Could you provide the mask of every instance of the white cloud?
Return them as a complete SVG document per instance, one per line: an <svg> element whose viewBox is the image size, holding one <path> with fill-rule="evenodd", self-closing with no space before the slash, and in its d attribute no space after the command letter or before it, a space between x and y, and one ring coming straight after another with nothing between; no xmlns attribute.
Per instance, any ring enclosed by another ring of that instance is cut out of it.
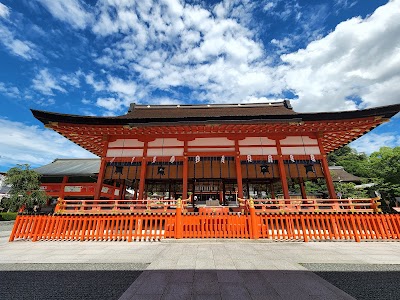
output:
<svg viewBox="0 0 400 300"><path fill-rule="evenodd" d="M124 104L123 100L118 99L109 97L111 98L98 98L96 102L96 105L100 107L104 108L111 112L121 110L121 109L124 105Z"/></svg>
<svg viewBox="0 0 400 300"><path fill-rule="evenodd" d="M268 2L265 4L263 9L265 10L263 11L267 11L272 9L278 4L275 2L270 1L272 2Z"/></svg>
<svg viewBox="0 0 400 300"><path fill-rule="evenodd" d="M400 19L398 13L400 9L400 1L394 0L377 9L372 15L364 19L357 17L341 23L329 34L325 37L310 43L306 48L293 53L281 56L286 65L278 69L285 79L289 90L293 90L299 97L299 101L293 102L295 109L302 111L323 111L342 110L376 106L387 104L398 103L399 88L397 83L400 77ZM357 95L361 100L360 104L356 103L349 98Z"/></svg>
<svg viewBox="0 0 400 300"><path fill-rule="evenodd" d="M0 165L5 166L11 166L18 164L28 163L34 166L38 166L49 163L56 158L91 157L95 157L94 155L74 144L53 131L45 129L41 129L37 126L30 126L19 122L15 122L0 118Z"/></svg>
<svg viewBox="0 0 400 300"><path fill-rule="evenodd" d="M0 82L0 93L1 93L10 97L16 98L20 97L20 91L17 87L6 84L2 82Z"/></svg>
<svg viewBox="0 0 400 300"><path fill-rule="evenodd" d="M109 79L108 91L116 93L122 96L126 96L130 97L134 95L136 91L136 86L135 82L131 81L125 81L119 78L115 77L109 76L108 81Z"/></svg>
<svg viewBox="0 0 400 300"><path fill-rule="evenodd" d="M166 90L177 87L187 87L194 90L194 95L199 100L207 100L215 102L240 102L247 96L260 97L272 92L280 91L282 81L276 79L272 68L268 67L269 59L265 57L262 43L255 40L255 34L238 21L238 7L244 7L240 1L226 1L216 4L214 13L197 5L183 4L178 1L147 2L147 5L117 1L105 3L101 3L99 16L93 28L94 33L103 36L110 35L120 32L124 33L121 39L116 39L105 48L101 56L95 60L113 70L124 66L141 75L136 80L137 94L149 88ZM113 82L109 79L108 91L113 91ZM251 1L243 1L251 6ZM134 85L129 83L133 87L127 87L133 91ZM110 14L115 9L115 14ZM118 92L120 98L122 93Z"/></svg>
<svg viewBox="0 0 400 300"><path fill-rule="evenodd" d="M0 24L0 41L4 46L5 48L9 50L12 55L18 56L27 60L31 60L38 57L38 54L36 50L36 46L31 42L25 40L21 40L15 37L14 33L1 23Z"/></svg>
<svg viewBox="0 0 400 300"><path fill-rule="evenodd" d="M9 16L10 12L9 8L5 5L1 3L0 4L0 17L3 18L7 19Z"/></svg>
<svg viewBox="0 0 400 300"><path fill-rule="evenodd" d="M38 0L52 15L54 17L60 20L69 24L73 27L79 29L84 29L87 25L91 23L93 17L90 12L86 10L86 5L82 1L78 0L64 0L60 1L48 0Z"/></svg>
<svg viewBox="0 0 400 300"><path fill-rule="evenodd" d="M32 81L33 83L33 88L38 91L45 95L54 96L54 91L58 91L64 93L68 92L59 84L53 75L51 75L47 69L42 69L36 76Z"/></svg>
<svg viewBox="0 0 400 300"><path fill-rule="evenodd" d="M335 8L336 6L339 10L342 9L348 9L354 6L359 1L353 0L335 0Z"/></svg>
<svg viewBox="0 0 400 300"><path fill-rule="evenodd" d="M373 152L378 151L382 147L393 147L400 146L400 135L394 132L389 132L378 134L371 132L353 142L348 145L353 148L354 148L359 152L363 152L369 154Z"/></svg>
<svg viewBox="0 0 400 300"><path fill-rule="evenodd" d="M92 86L96 92L97 92L101 91L105 89L105 84L104 82L100 80L100 81L95 80L94 75L95 77L94 73L90 73L86 75L85 74L85 79L86 83Z"/></svg>

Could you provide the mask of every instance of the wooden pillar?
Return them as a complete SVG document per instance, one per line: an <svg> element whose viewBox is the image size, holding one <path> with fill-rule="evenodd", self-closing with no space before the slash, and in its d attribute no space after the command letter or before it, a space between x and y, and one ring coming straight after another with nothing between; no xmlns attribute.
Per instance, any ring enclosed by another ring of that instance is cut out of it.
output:
<svg viewBox="0 0 400 300"><path fill-rule="evenodd" d="M329 166L327 160L326 155L323 155L322 159L321 159L323 171L326 182L326 183L331 200L332 199L337 199L337 197L334 187L333 181L329 170Z"/></svg>
<svg viewBox="0 0 400 300"><path fill-rule="evenodd" d="M145 181L146 177L147 161L147 151L148 143L147 140L144 144L143 155L141 165L140 175L139 188L139 193L138 200L143 200L144 195Z"/></svg>
<svg viewBox="0 0 400 300"><path fill-rule="evenodd" d="M274 182L272 182L270 183L271 193L271 198L274 199L275 199L275 193L274 186Z"/></svg>
<svg viewBox="0 0 400 300"><path fill-rule="evenodd" d="M104 178L105 174L105 171L107 162L105 157L102 157L101 160L100 165L100 169L98 175L95 191L94 199L100 199L101 192Z"/></svg>
<svg viewBox="0 0 400 300"><path fill-rule="evenodd" d="M278 165L281 182L283 191L284 199L290 199L289 190L287 180L286 172L280 144L279 140L276 140L278 156Z"/></svg>
<svg viewBox="0 0 400 300"><path fill-rule="evenodd" d="M251 200L250 199L249 204L250 219L251 225L251 238L254 239L258 239L259 237L259 230L256 213L255 211L254 202L255 201Z"/></svg>
<svg viewBox="0 0 400 300"><path fill-rule="evenodd" d="M122 180L122 183L120 185L120 191L118 197L118 199L123 200L125 197L126 184L126 180Z"/></svg>
<svg viewBox="0 0 400 300"><path fill-rule="evenodd" d="M235 144L236 156L235 158L236 172L237 181L238 195L239 198L243 198L243 183L241 165L240 154L240 150L238 142L238 140L235 140Z"/></svg>
<svg viewBox="0 0 400 300"><path fill-rule="evenodd" d="M302 199L307 199L307 195L305 186L305 182L304 182L303 178L299 178L300 189L301 191Z"/></svg>
<svg viewBox="0 0 400 300"><path fill-rule="evenodd" d="M184 150L183 165L182 184L182 199L187 199L188 195L188 158L187 154L188 148L188 144L186 140L184 142ZM194 199L191 200L194 201Z"/></svg>
<svg viewBox="0 0 400 300"><path fill-rule="evenodd" d="M323 173L325 178L326 183L330 198L333 199L337 199L337 196L334 187L333 181L329 170L329 166L327 161L327 157L324 149L323 146L321 138L322 138L323 134L319 134L319 136L317 137L319 149L322 156L321 162L322 164Z"/></svg>
<svg viewBox="0 0 400 300"><path fill-rule="evenodd" d="M183 174L182 179L183 177L182 188L182 199L187 199L188 195L188 157L185 155L183 159Z"/></svg>

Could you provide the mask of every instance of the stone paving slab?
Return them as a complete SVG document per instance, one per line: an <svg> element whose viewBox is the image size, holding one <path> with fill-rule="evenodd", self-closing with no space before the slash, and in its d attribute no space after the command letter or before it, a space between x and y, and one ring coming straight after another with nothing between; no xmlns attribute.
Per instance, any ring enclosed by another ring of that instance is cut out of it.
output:
<svg viewBox="0 0 400 300"><path fill-rule="evenodd" d="M85 299L89 300L106 299L118 299L121 294L134 282L148 265L138 264L121 265L113 264L11 264L0 264L0 299L13 299L17 300L28 299L72 299Z"/></svg>
<svg viewBox="0 0 400 300"><path fill-rule="evenodd" d="M323 264L301 264L305 267L357 299L400 299L400 290L398 286L400 281L400 264L336 264L327 263Z"/></svg>

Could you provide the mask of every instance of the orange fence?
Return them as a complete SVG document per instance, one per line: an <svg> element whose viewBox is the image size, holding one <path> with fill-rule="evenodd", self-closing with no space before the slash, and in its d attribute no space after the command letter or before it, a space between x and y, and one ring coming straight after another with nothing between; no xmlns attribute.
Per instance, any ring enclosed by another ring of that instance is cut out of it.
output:
<svg viewBox="0 0 400 300"><path fill-rule="evenodd" d="M183 215L183 223L182 225L183 229L182 237L185 238L243 238L247 239L250 238L249 225L249 219L247 215L242 215L235 213L225 213L215 213L211 214L205 213L188 213Z"/></svg>
<svg viewBox="0 0 400 300"><path fill-rule="evenodd" d="M110 200L106 199L92 200L72 200L59 198L54 213L59 214L99 214L122 213L159 212L175 212L178 200ZM187 200L181 200L182 204L186 205Z"/></svg>
<svg viewBox="0 0 400 300"><path fill-rule="evenodd" d="M312 241L333 240L352 240L356 241L369 240L400 240L400 214L271 214L257 213L252 206L249 214L227 213L202 214L196 213L182 213L181 208L177 207L176 213L144 213L120 215L55 215L51 216L35 215L18 215L10 237L10 242L15 239L46 240L97 240L101 241L110 240L138 241L143 240L159 240L165 238L228 238L286 240Z"/></svg>
<svg viewBox="0 0 400 300"><path fill-rule="evenodd" d="M274 240L299 240L306 241L339 240L354 240L358 242L362 240L396 240L400 239L400 216L391 214L305 214L283 215L273 215L261 214L256 216L258 224L258 231L259 237Z"/></svg>
<svg viewBox="0 0 400 300"><path fill-rule="evenodd" d="M365 213L380 212L379 206L381 203L379 202L380 198L371 198L367 199L255 199L251 199L254 203L255 208L258 212L269 213L294 213L298 212L313 213L318 213L322 212L329 213L336 213L340 212L353 213ZM249 205L249 200L239 198L239 202L241 207L248 209Z"/></svg>
<svg viewBox="0 0 400 300"><path fill-rule="evenodd" d="M96 183L43 183L40 187L41 190L45 191L48 196L56 197L60 195L68 196L73 197L83 197L81 196L90 197L94 197L96 187ZM103 184L101 192L101 197L105 197L111 199L119 197L120 189L110 185Z"/></svg>
<svg viewBox="0 0 400 300"><path fill-rule="evenodd" d="M174 237L175 216L168 214L131 214L133 215L85 216L61 216L57 215L49 216L21 215L17 217L12 233L10 237L10 241L17 239L31 239L32 241L43 240L78 240L82 241L89 240L103 241L112 240L130 241L137 240L157 240Z"/></svg>

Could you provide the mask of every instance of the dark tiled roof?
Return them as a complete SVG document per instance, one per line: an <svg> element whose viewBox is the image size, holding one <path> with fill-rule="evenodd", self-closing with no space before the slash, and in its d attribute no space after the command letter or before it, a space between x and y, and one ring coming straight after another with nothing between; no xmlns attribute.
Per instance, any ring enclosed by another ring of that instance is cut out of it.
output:
<svg viewBox="0 0 400 300"><path fill-rule="evenodd" d="M332 180L335 182L340 182L338 181L345 182L349 182L360 183L362 178L359 177L349 173L347 171L346 172L342 166L330 166L329 169L331 172Z"/></svg>
<svg viewBox="0 0 400 300"><path fill-rule="evenodd" d="M308 113L296 113L292 108L289 101L286 100L281 102L256 104L248 104L202 105L158 105L148 106L132 104L130 109L127 114L115 117L102 117L84 116L56 113L36 110L32 110L33 115L39 120L45 124L52 122L58 122L74 124L101 125L123 125L158 124L195 123L202 123L215 122L219 123L230 122L287 122L313 121L355 119L359 118L379 116L388 119L400 111L400 104L379 107L361 110L336 112Z"/></svg>
<svg viewBox="0 0 400 300"><path fill-rule="evenodd" d="M35 169L34 170L42 175L53 176L82 175L80 176L98 174L100 167L100 159L93 158L95 159L56 159L51 163Z"/></svg>
<svg viewBox="0 0 400 300"><path fill-rule="evenodd" d="M205 105L147 105L149 106L132 104L127 114L117 117L123 119L176 119L199 118L232 117L255 116L272 116L276 115L283 116L292 116L298 114L293 111L289 101L284 101L284 102L253 104L247 104Z"/></svg>

